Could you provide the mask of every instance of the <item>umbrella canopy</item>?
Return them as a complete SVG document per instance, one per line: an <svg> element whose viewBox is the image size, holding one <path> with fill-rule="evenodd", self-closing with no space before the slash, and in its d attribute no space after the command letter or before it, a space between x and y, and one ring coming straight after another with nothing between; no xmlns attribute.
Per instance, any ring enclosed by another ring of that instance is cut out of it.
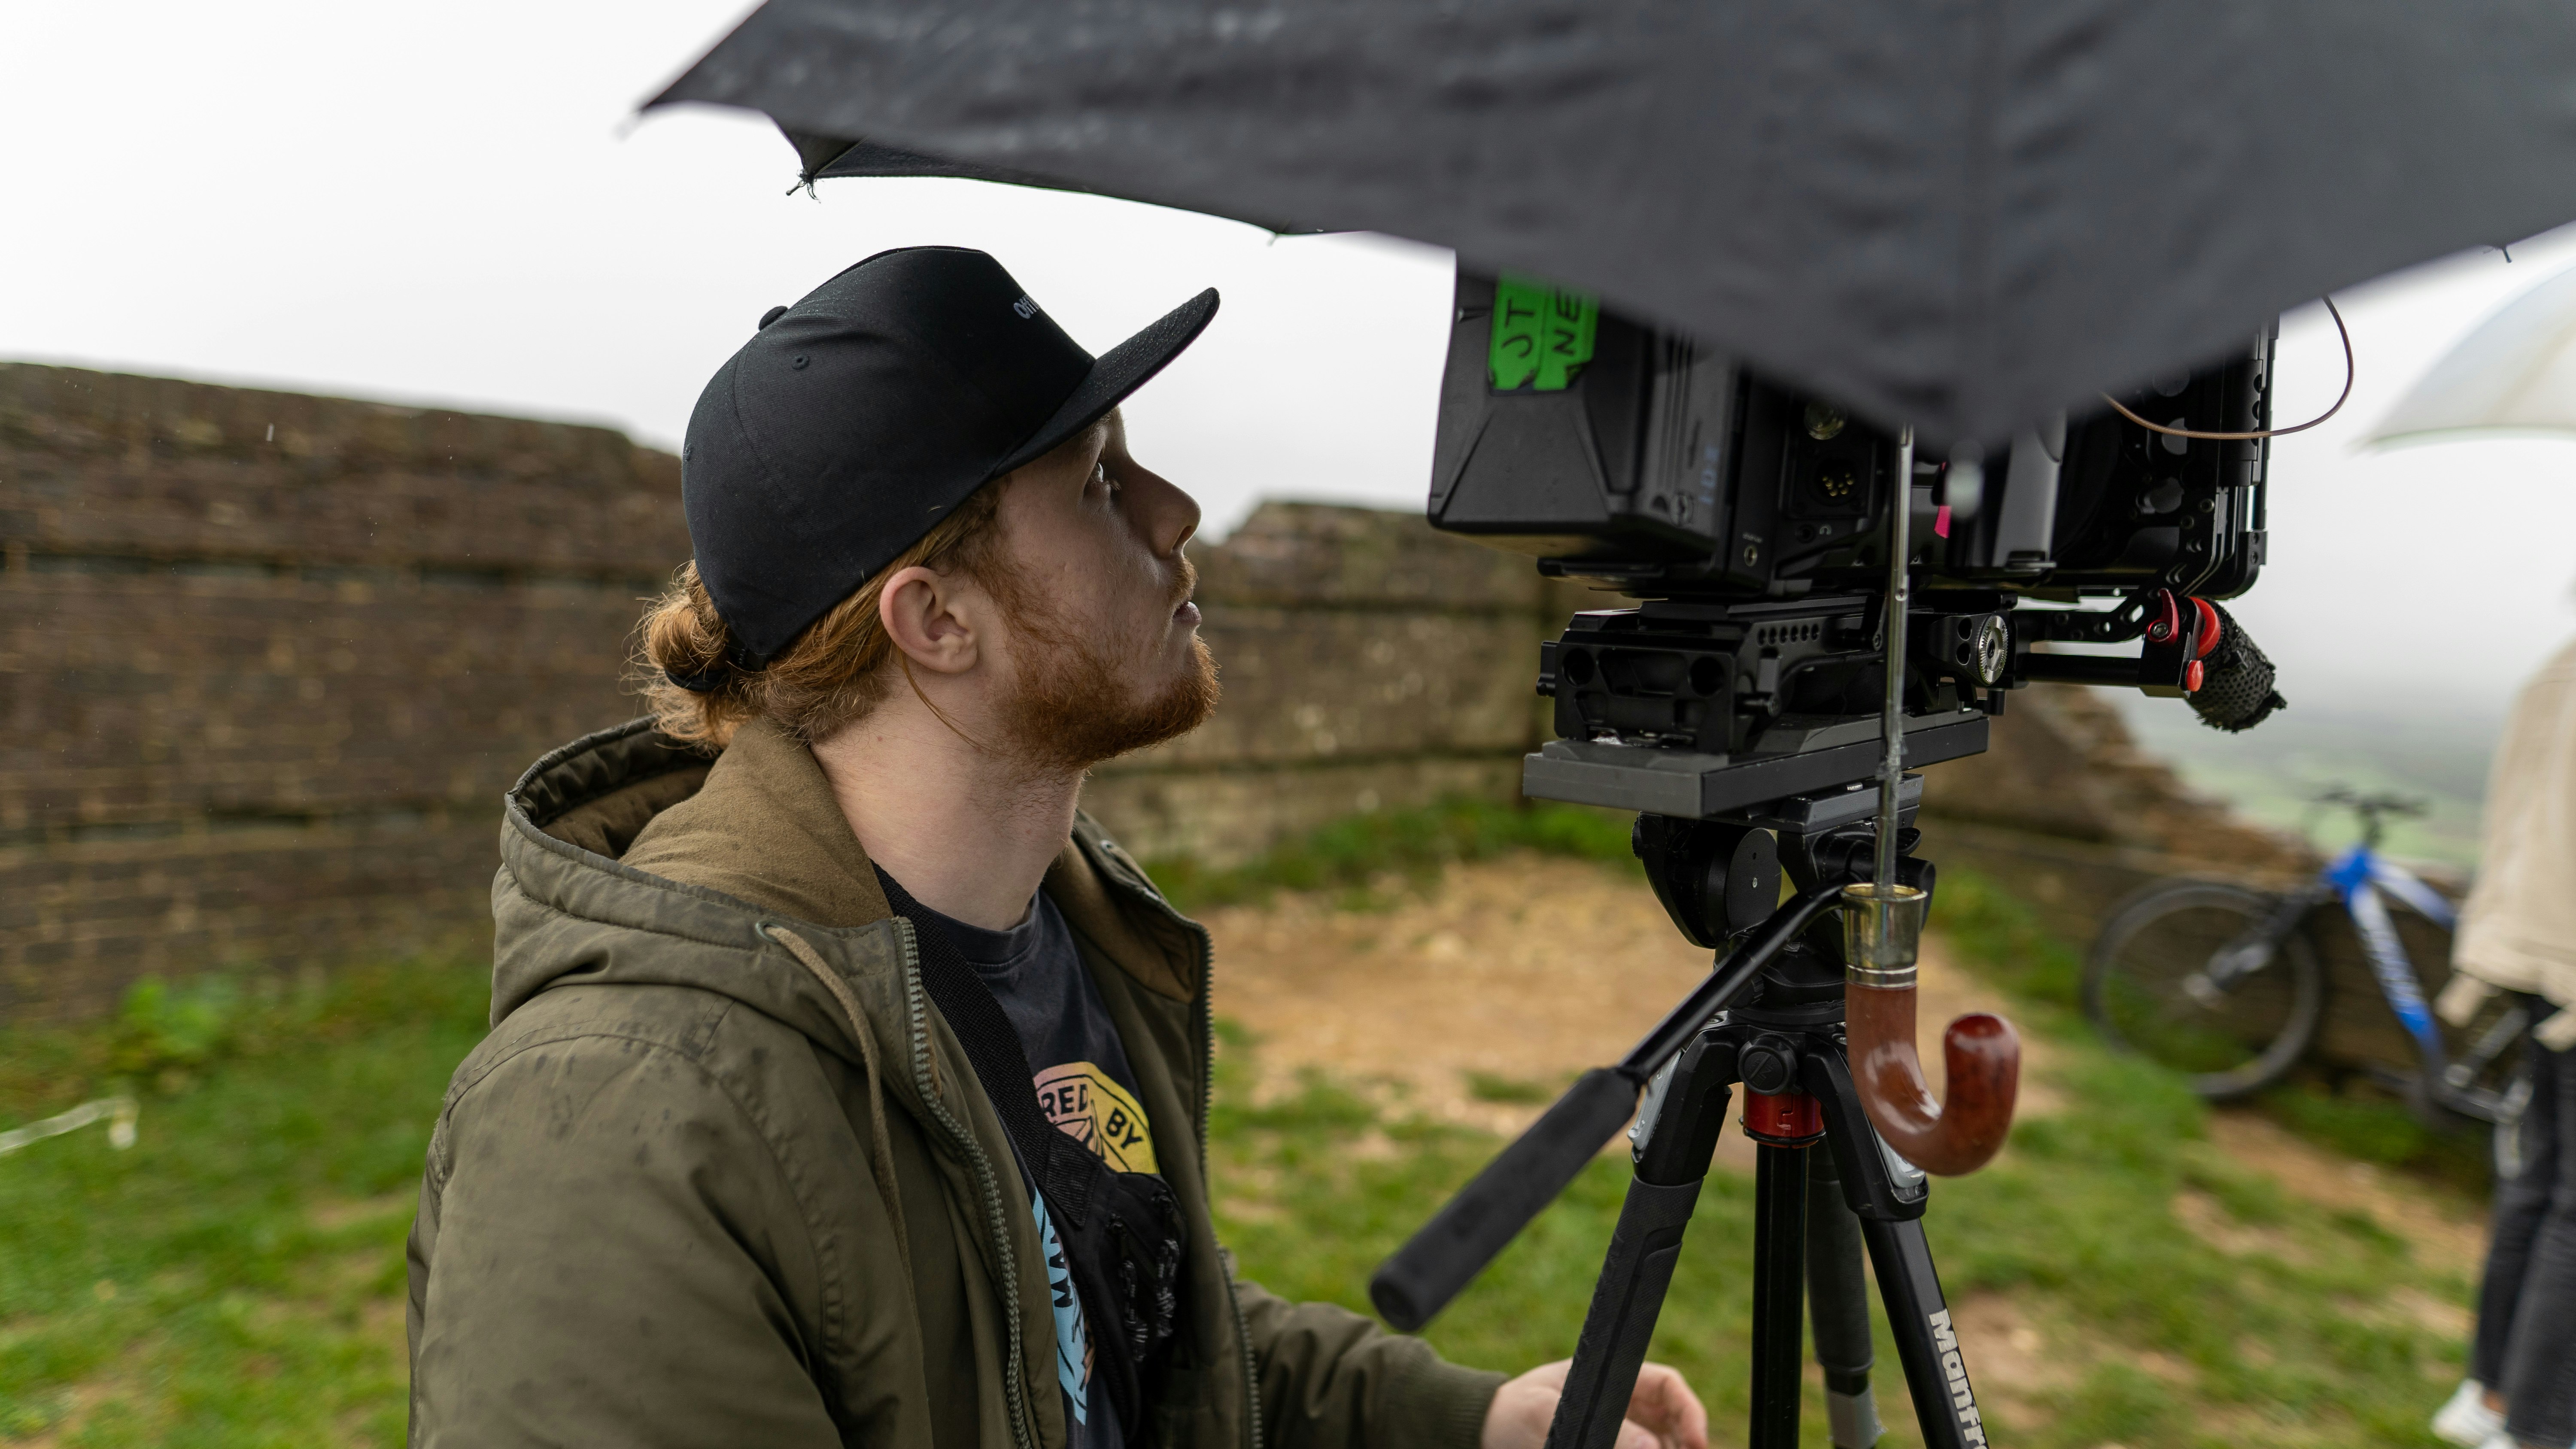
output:
<svg viewBox="0 0 2576 1449"><path fill-rule="evenodd" d="M2371 443L2423 440L2446 434L2549 433L2576 434L2576 267L2546 279L2501 305L2440 359L2368 436Z"/></svg>
<svg viewBox="0 0 2576 1449"><path fill-rule="evenodd" d="M2555 0L1416 0L770 0L654 102L706 101L761 109L799 138L809 175L962 175L1087 190L1295 229L1377 231L1453 247L1475 266L1523 271L1585 289L1934 442L1992 438L2094 394L2199 363L2318 293L2472 244L2511 242L2576 216L2576 14Z"/></svg>

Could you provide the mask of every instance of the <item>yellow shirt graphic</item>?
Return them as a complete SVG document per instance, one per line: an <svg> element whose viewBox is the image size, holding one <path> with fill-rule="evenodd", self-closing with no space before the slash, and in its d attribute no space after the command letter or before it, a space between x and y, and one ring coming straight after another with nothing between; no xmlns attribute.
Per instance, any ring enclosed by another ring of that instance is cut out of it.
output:
<svg viewBox="0 0 2576 1449"><path fill-rule="evenodd" d="M1134 1098L1097 1065L1082 1061L1062 1064L1037 1073L1034 1080L1041 1108L1051 1123L1092 1149L1113 1171L1151 1173L1158 1171L1146 1116Z"/></svg>

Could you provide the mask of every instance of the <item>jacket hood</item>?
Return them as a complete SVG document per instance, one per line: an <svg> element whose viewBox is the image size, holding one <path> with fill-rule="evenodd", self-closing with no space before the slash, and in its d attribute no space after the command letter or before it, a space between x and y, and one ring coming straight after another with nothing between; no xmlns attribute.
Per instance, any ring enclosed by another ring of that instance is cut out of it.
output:
<svg viewBox="0 0 2576 1449"><path fill-rule="evenodd" d="M856 1058L850 1025L826 990L761 931L764 925L789 925L853 978L899 974L907 947L892 918L840 927L800 920L717 890L649 874L623 862L629 847L655 817L695 795L710 776L711 759L639 720L568 743L533 764L505 798L500 870L494 883L495 957L491 1018L495 1027L542 990L566 984L641 984L679 986L714 992L788 1024L840 1056Z"/></svg>
<svg viewBox="0 0 2576 1449"><path fill-rule="evenodd" d="M718 758L667 737L641 719L567 743L533 763L506 796L493 903L496 925L492 1020L496 1026L540 991L566 984L671 984L715 992L791 1025L826 1049L856 1059L847 1018L821 985L762 931L784 925L819 950L873 1007L899 988L909 942L806 748L761 721L746 725ZM1169 910L1133 859L1080 816L1069 848L1047 875L1046 889L1078 931L1109 949L1150 990L1183 1000L1198 992L1202 944Z"/></svg>

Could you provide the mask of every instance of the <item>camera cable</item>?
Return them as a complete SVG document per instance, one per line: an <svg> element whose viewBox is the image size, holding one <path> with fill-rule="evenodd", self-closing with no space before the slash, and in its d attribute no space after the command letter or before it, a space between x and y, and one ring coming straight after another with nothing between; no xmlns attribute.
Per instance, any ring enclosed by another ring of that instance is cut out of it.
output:
<svg viewBox="0 0 2576 1449"><path fill-rule="evenodd" d="M2202 431L2152 423L2106 393L2100 395L2122 417L2154 433L2194 440L2237 441L2259 440L2301 432L2318 426L2335 416L2349 399L2357 372L2353 345L2347 327L2331 297L2319 298L2334 321L2342 344L2347 370L2344 386L2335 403L2316 418L2288 427L2242 432Z"/></svg>

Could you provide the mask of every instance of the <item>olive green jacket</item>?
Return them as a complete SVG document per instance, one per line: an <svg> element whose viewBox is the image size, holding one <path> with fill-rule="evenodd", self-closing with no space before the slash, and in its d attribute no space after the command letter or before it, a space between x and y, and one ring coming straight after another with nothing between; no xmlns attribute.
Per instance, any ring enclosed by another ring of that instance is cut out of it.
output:
<svg viewBox="0 0 2576 1449"><path fill-rule="evenodd" d="M457 1070L433 1133L408 1260L413 1445L839 1446L879 1449L1058 1449L1067 1442L1040 1245L1007 1138L951 1032L924 994L910 924L892 914L810 751L770 727L749 725L711 766L638 722L566 745L534 765L508 795L495 897L494 1031ZM1212 1038L1207 934L1171 908L1125 853L1085 818L1045 881L1120 1032L1151 1124L1157 1163L1180 1197L1187 1225L1185 1315L1167 1382L1131 1442L1186 1449L1467 1449L1500 1377L1451 1367L1424 1345L1334 1306L1289 1304L1234 1276L1210 1220L1205 1142Z"/></svg>

